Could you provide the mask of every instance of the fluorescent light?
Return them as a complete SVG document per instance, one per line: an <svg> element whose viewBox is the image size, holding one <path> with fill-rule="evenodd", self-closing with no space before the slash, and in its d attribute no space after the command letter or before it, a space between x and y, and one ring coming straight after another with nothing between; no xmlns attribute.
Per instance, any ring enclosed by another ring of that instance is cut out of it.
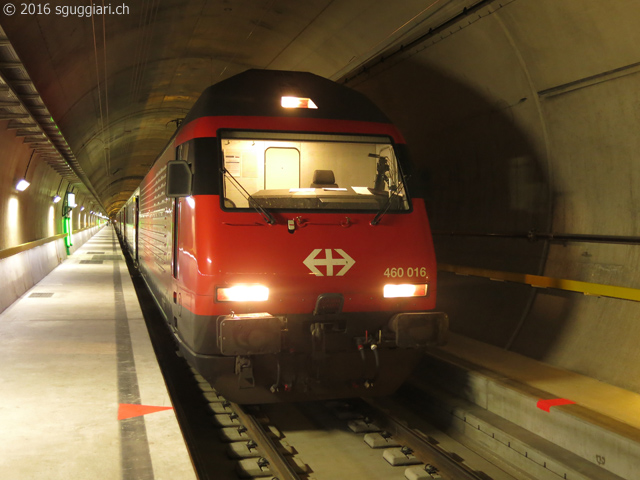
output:
<svg viewBox="0 0 640 480"><path fill-rule="evenodd" d="M80 211L84 211L85 207L83 205L80 209Z"/></svg>
<svg viewBox="0 0 640 480"><path fill-rule="evenodd" d="M422 296L426 296L428 289L428 284L420 284L416 285L410 284L388 284L384 286L384 297L387 298L410 297Z"/></svg>
<svg viewBox="0 0 640 480"><path fill-rule="evenodd" d="M55 226L54 228L55 222L55 212L54 207L55 206L51 205L50 206L48 214L48 234L49 236L53 236L55 232Z"/></svg>
<svg viewBox="0 0 640 480"><path fill-rule="evenodd" d="M58 203L61 199L62 198L58 195L55 195L52 199L53 203Z"/></svg>
<svg viewBox="0 0 640 480"><path fill-rule="evenodd" d="M235 301L239 302L254 301L264 301L268 300L269 294L269 290L267 287L260 285L237 285L230 287L219 287L216 291L216 299L220 302Z"/></svg>
<svg viewBox="0 0 640 480"><path fill-rule="evenodd" d="M281 106L285 108L299 108L316 109L318 108L314 102L310 98L306 98L289 96L281 96Z"/></svg>
<svg viewBox="0 0 640 480"><path fill-rule="evenodd" d="M16 185L16 189L19 191L23 191L27 189L29 187L30 183L24 179L20 179L18 183Z"/></svg>

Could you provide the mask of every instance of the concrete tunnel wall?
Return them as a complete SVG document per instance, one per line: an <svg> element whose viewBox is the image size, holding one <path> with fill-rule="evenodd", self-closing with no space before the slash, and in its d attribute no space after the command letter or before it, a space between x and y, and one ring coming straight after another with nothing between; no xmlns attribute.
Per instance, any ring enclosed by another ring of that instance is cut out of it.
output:
<svg viewBox="0 0 640 480"><path fill-rule="evenodd" d="M640 17L640 4L631 0L601 1L515 0L493 5L428 38L417 47L369 69L367 74L354 77L346 84L366 93L389 114L404 132L423 181L433 230L505 233L530 231L638 236L638 182L640 175L638 126L640 106L640 34L636 19ZM640 392L639 303L621 300L587 297L578 294L440 273L438 308L448 312L455 332ZM586 243L560 244L511 239L435 235L439 262L640 288L638 246ZM3 120L0 124L0 150L4 155L0 175L1 249L50 235L48 214L60 177L36 156L30 168L31 188L18 195L13 186L23 173L31 151ZM60 207L54 207L54 234L61 233ZM18 215L11 216L13 197L18 200Z"/></svg>
<svg viewBox="0 0 640 480"><path fill-rule="evenodd" d="M613 2L540 0L533 2L515 1L468 17L426 40L413 50L390 58L346 83L370 96L396 121L406 137L424 183L432 227L435 232L524 233L532 229L540 232L632 236L640 236L640 135L640 48L640 3L628 1ZM450 314L452 331L632 390L640 391L640 303L526 286L440 272L438 308ZM438 262L636 288L640 288L640 246L597 243L551 243L512 239L435 235Z"/></svg>
<svg viewBox="0 0 640 480"><path fill-rule="evenodd" d="M62 211L64 202L53 203L53 196L57 193L63 198L69 182L64 180L35 152L32 157L33 148L24 142L24 137L16 136L16 130L7 128L9 121L0 121L0 151L2 155L0 174L0 272L0 313L66 258L66 250L62 239L38 246L30 250L14 254L6 258L3 253L18 246L64 233ZM97 226L103 221L89 212L93 206L92 199L79 193L76 197L77 208L73 209L71 215L71 227L74 232L83 231L73 235L72 253L96 231L88 228ZM20 192L15 187L19 179L25 177L31 184L25 191ZM84 211L79 210L84 206Z"/></svg>
<svg viewBox="0 0 640 480"><path fill-rule="evenodd" d="M2 155L0 174L0 220L1 224L0 251L26 243L63 233L62 211L63 201L53 203L53 197L57 194L63 197L68 188L71 192L68 181L59 175L41 158L37 152L32 155L33 149L24 141L24 137L16 136L16 130L8 128L9 120L0 121L0 151ZM72 209L71 222L73 231L97 225L101 219L89 213L96 202L90 197L76 193L77 208ZM21 193L15 188L18 180L26 176L31 185ZM73 192L79 192L77 188Z"/></svg>

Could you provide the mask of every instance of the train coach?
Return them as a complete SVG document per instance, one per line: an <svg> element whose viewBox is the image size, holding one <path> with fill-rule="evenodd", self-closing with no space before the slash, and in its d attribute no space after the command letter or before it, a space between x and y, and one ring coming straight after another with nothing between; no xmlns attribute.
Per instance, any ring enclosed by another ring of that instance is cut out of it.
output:
<svg viewBox="0 0 640 480"><path fill-rule="evenodd" d="M150 289L185 358L220 393L236 403L262 403L390 394L406 379L426 348L444 342L448 324L446 314L433 311L436 303L436 262L424 201L411 194L407 150L400 132L374 104L358 92L310 73L258 70L249 70L205 89L137 190L117 215L119 233Z"/></svg>

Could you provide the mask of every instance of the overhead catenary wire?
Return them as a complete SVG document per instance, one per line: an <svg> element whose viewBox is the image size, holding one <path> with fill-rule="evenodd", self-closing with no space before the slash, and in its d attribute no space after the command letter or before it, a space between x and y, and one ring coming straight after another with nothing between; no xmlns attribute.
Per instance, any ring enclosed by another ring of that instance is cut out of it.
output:
<svg viewBox="0 0 640 480"><path fill-rule="evenodd" d="M139 95L142 90L143 81L142 81L148 60L149 53L151 48L155 20L159 7L160 0L150 0L149 2L143 1L140 17L139 26L141 33L141 37L134 61L134 69L132 78L131 89L132 102L135 104Z"/></svg>
<svg viewBox="0 0 640 480"><path fill-rule="evenodd" d="M96 33L94 15L91 16L94 52L96 73L96 77L98 93L99 112L100 118L101 139L103 143L103 158L107 175L108 177L110 173L110 167L105 150L107 144L104 139L105 125L102 104L102 96L99 66Z"/></svg>
<svg viewBox="0 0 640 480"><path fill-rule="evenodd" d="M108 175L112 176L111 167L111 158L110 154L111 138L110 131L109 108L108 78L107 69L107 59L106 28L105 15L104 12L102 16L103 30L103 54L104 70L105 92L105 103L106 121L107 137L108 143L104 145L106 151L107 161L109 168ZM105 10L104 0L102 0L103 13Z"/></svg>
<svg viewBox="0 0 640 480"><path fill-rule="evenodd" d="M246 46L248 42L257 28L262 25L264 19L267 15L273 11L275 4L275 0L267 0L264 5L262 14L260 18L255 22L253 22L253 26L244 40L243 45L239 45L239 47L233 55L226 63L222 69L219 75L221 77L223 76L230 65L233 64L238 56L237 52L242 51L242 47Z"/></svg>

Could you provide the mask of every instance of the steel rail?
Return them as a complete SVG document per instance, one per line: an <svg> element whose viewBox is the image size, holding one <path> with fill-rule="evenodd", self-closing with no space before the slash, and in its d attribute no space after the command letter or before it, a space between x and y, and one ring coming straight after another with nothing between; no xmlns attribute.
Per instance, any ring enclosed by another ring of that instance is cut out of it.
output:
<svg viewBox="0 0 640 480"><path fill-rule="evenodd" d="M269 462L269 467L275 477L279 480L300 480L300 476L296 473L294 469L279 451L267 434L258 420L252 415L245 412L240 405L230 402L230 405L234 412L238 415L238 419L243 426L246 427L248 436L255 441L264 458Z"/></svg>
<svg viewBox="0 0 640 480"><path fill-rule="evenodd" d="M413 455L427 465L433 465L438 469L438 473L443 475L443 478L449 478L457 480L487 480L488 476L482 472L477 471L462 462L441 447L429 440L428 436L418 430L412 429L403 421L396 417L385 407L378 405L377 400L373 398L362 398L377 414L375 420L376 425L388 432L399 442L413 450Z"/></svg>

